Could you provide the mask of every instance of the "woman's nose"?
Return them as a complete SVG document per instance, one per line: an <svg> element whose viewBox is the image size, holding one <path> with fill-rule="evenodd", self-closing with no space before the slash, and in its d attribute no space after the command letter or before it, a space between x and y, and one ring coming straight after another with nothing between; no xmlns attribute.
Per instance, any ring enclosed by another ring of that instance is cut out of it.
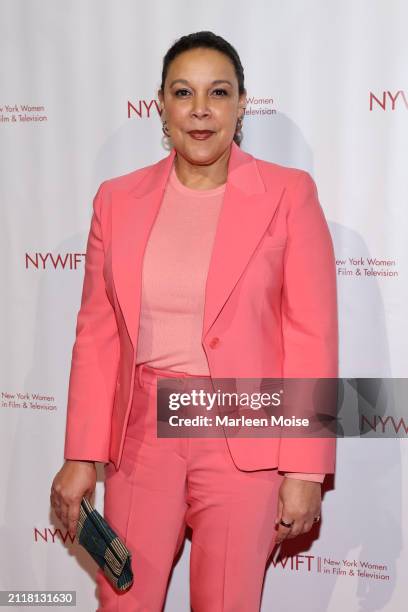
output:
<svg viewBox="0 0 408 612"><path fill-rule="evenodd" d="M210 110L208 106L206 98L203 98L198 96L193 99L191 113L195 116L201 117L210 114Z"/></svg>

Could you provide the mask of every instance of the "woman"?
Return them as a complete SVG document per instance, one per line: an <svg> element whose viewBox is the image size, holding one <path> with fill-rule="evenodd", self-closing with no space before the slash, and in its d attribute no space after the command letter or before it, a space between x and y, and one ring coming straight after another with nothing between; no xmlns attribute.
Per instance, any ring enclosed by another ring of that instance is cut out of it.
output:
<svg viewBox="0 0 408 612"><path fill-rule="evenodd" d="M87 248L85 276L70 375L64 465L52 482L51 503L59 519L75 535L81 497L93 495L96 479L95 461L106 462L104 515L131 550L135 581L127 593L117 594L98 570L100 612L115 609L161 611L174 558L182 543L186 524L193 528L190 565L190 598L194 612L225 610L249 612L259 610L266 563L276 543L309 531L320 515L323 474L334 471L335 441L327 439L225 438L157 438L156 388L158 377L181 382L181 390L191 376L202 376L204 381L226 377L337 377L337 319L335 270L332 244L313 180L307 172L256 159L239 148L246 96L242 64L232 45L210 32L198 32L177 40L164 57L161 88L158 93L163 117L163 130L173 146L168 156L155 164L104 182L96 195Z"/></svg>

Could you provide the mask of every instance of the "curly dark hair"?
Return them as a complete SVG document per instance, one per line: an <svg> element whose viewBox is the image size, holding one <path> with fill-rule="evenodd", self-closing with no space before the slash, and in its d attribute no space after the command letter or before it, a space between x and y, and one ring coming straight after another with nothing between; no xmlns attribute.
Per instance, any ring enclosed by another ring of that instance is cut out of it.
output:
<svg viewBox="0 0 408 612"><path fill-rule="evenodd" d="M198 48L205 48L214 49L222 53L228 57L233 64L238 83L239 95L246 93L244 82L244 70L239 56L235 48L227 41L222 37L210 31L200 31L183 36L174 42L172 46L167 51L163 59L162 76L161 84L160 88L162 93L164 93L164 86L170 63L181 53L188 50ZM242 134L240 130L234 136L234 140L239 146L242 139Z"/></svg>

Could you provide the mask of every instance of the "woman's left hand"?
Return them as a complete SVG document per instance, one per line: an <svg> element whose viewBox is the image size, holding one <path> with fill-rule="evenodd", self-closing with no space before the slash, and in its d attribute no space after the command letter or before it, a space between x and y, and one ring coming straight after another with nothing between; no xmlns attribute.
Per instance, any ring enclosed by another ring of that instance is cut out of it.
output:
<svg viewBox="0 0 408 612"><path fill-rule="evenodd" d="M278 505L276 523L278 526L278 530L276 538L276 545L287 538L293 538L300 534L307 533L313 525L315 517L320 517L321 505L321 484L318 482L285 477L282 482L279 491ZM292 523L291 527L286 527L279 523L281 519L286 523Z"/></svg>

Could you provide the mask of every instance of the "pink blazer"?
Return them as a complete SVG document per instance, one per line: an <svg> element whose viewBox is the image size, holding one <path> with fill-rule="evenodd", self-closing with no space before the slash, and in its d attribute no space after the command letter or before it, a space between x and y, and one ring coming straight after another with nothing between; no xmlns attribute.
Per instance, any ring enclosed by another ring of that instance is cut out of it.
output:
<svg viewBox="0 0 408 612"><path fill-rule="evenodd" d="M215 378L234 377L338 377L338 336L335 263L332 241L313 179L307 172L258 159L243 151L232 142L227 181L207 278L202 343L207 356L211 376ZM163 193L175 154L174 148L166 157L153 164L102 182L93 202L93 212L87 245L83 289L73 349L69 384L64 458L113 462L119 470L135 379L135 363L140 311L142 260L150 231L161 203ZM335 472L335 440L328 438L230 438L227 443L237 468L248 470L278 467L281 471L324 473Z"/></svg>

